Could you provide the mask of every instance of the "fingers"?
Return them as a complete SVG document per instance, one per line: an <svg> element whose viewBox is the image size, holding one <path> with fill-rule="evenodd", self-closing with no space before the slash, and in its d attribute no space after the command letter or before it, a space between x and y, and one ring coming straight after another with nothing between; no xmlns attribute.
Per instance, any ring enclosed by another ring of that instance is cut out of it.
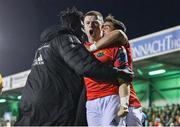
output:
<svg viewBox="0 0 180 127"><path fill-rule="evenodd" d="M120 106L118 113L117 112L118 117L123 117L127 115L129 111L128 112L128 107Z"/></svg>

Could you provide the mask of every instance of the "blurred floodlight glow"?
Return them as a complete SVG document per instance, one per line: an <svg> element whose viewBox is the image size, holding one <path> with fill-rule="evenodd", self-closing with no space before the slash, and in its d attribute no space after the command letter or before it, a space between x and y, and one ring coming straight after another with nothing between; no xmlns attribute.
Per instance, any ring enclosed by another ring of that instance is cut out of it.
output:
<svg viewBox="0 0 180 127"><path fill-rule="evenodd" d="M151 71L147 74L152 75L156 75L161 74L166 72L166 70L165 69L161 69L159 70Z"/></svg>

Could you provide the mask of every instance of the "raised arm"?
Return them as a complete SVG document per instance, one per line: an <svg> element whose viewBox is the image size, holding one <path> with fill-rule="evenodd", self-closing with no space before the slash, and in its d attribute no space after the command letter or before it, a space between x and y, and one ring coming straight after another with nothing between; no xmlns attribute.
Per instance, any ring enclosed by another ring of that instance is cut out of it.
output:
<svg viewBox="0 0 180 127"><path fill-rule="evenodd" d="M125 33L121 30L115 30L106 35L98 41L98 42L91 46L90 47L88 50L91 51L95 51L109 46L113 44L118 45L126 45L128 42L129 44L128 39Z"/></svg>
<svg viewBox="0 0 180 127"><path fill-rule="evenodd" d="M66 63L73 69L78 73L83 75L83 76L92 78L96 80L103 81L113 81L117 79L117 77L120 77L121 75L121 71L123 71L118 69L118 68L110 66L103 64L93 57L80 42L75 36L71 35L61 35L63 36L59 36L54 39L54 44L55 42L58 46L58 49L60 54L63 58ZM130 78L132 78L132 74L128 74L126 79L124 80L128 80Z"/></svg>

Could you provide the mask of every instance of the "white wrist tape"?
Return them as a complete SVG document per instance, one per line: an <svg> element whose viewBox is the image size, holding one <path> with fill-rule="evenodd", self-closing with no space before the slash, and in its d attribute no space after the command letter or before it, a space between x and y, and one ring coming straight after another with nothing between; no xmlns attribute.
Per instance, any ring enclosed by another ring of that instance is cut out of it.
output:
<svg viewBox="0 0 180 127"><path fill-rule="evenodd" d="M96 51L97 49L96 44L95 43L90 46L90 51Z"/></svg>
<svg viewBox="0 0 180 127"><path fill-rule="evenodd" d="M129 105L129 96L124 96L126 97L121 97L120 100L121 105L124 106L122 105L127 106Z"/></svg>

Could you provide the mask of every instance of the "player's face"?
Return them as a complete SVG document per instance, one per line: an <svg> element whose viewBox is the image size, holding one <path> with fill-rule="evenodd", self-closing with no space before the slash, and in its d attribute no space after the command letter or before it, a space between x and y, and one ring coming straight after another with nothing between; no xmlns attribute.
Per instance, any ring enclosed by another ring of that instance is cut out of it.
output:
<svg viewBox="0 0 180 127"><path fill-rule="evenodd" d="M101 33L102 21L99 20L98 17L94 16L86 16L84 19L84 25L85 33L87 34L88 38L95 38L93 39L101 37Z"/></svg>
<svg viewBox="0 0 180 127"><path fill-rule="evenodd" d="M102 27L103 34L105 35L114 30L115 29L113 25L113 23L109 22L105 22Z"/></svg>

